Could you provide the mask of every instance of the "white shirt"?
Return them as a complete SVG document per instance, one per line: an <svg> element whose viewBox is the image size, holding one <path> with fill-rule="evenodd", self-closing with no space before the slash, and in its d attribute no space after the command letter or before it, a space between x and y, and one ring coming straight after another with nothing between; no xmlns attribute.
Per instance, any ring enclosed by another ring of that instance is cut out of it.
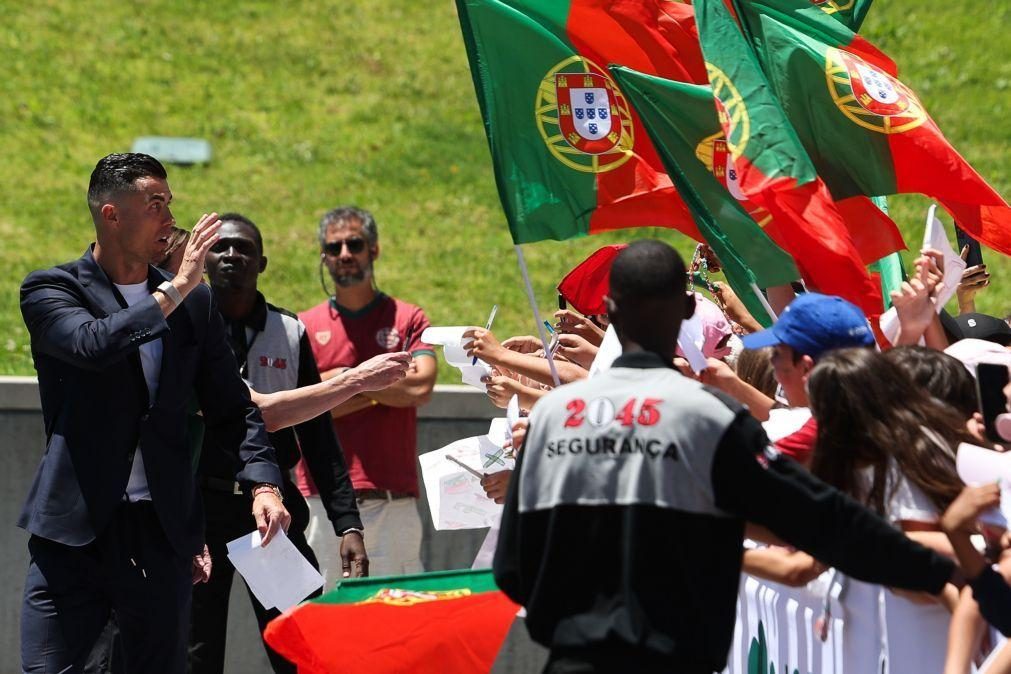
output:
<svg viewBox="0 0 1011 674"><path fill-rule="evenodd" d="M162 340L158 338L139 346L139 354L143 372L149 393L149 404L153 404L157 394L158 388L163 349ZM152 500L147 482L142 453L139 446L135 453L126 492L127 499L132 502L143 500ZM151 295L146 281L140 283L124 285L115 284L129 307Z"/></svg>

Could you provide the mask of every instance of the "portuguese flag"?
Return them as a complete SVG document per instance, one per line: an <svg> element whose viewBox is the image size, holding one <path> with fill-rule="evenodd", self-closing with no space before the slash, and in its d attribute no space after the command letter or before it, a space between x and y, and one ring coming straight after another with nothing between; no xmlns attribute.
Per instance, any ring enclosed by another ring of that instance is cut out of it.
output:
<svg viewBox="0 0 1011 674"><path fill-rule="evenodd" d="M739 202L733 194L737 188L722 130L717 119L710 86L680 83L644 74L622 67L611 67L615 79L639 114L674 183L691 210L701 233L719 259L727 279L734 291L755 318L764 324L771 324L771 318L757 296L758 289L787 284L801 278L792 257L773 242L762 228L772 220L769 214L743 197Z"/></svg>
<svg viewBox="0 0 1011 674"><path fill-rule="evenodd" d="M590 0L457 0L458 12L491 153L500 197L515 244L551 239L560 240L612 229L648 226L674 228L696 239L701 238L689 211L675 189L633 110L606 70L608 63L620 63L666 77L699 79L704 75L690 7L657 0L636 3Z"/></svg>
<svg viewBox="0 0 1011 674"><path fill-rule="evenodd" d="M840 213L776 100L747 41L721 0L697 0L695 4L702 47L729 154L737 175L740 192L751 201L769 212L775 225L777 242L794 257L805 279L820 292L841 296L861 307L870 318L882 312L881 290L871 279Z"/></svg>
<svg viewBox="0 0 1011 674"><path fill-rule="evenodd" d="M283 614L269 623L263 636L270 646L296 665L300 674L328 674L334 672L441 674L446 672L483 674L489 671L519 608L496 587L491 570L468 570L347 580L333 591Z"/></svg>
<svg viewBox="0 0 1011 674"><path fill-rule="evenodd" d="M835 19L854 31L859 31L873 0L806 0L811 4L815 6L827 15Z"/></svg>
<svg viewBox="0 0 1011 674"><path fill-rule="evenodd" d="M787 115L819 171L837 198L859 194L923 193L938 200L954 218L959 227L983 243L1003 253L1011 255L1011 208L946 140L913 91L886 72L858 56L806 35L765 15L762 20L764 60L769 70L769 78Z"/></svg>
<svg viewBox="0 0 1011 674"><path fill-rule="evenodd" d="M731 0L741 23L741 28L759 51L761 47L761 15L769 16L825 43L858 55L866 61L893 75L897 75L897 67L894 61L872 44L860 36L845 23L837 19L841 16L838 11L830 13L825 11L838 3L825 3L815 4L808 0Z"/></svg>

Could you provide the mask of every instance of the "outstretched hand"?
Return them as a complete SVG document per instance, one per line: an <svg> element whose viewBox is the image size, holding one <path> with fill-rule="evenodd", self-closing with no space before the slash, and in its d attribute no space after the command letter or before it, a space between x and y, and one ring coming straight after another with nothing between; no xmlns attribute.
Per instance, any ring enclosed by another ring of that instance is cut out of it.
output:
<svg viewBox="0 0 1011 674"><path fill-rule="evenodd" d="M412 360L411 354L407 352L381 353L369 359L348 371L349 376L353 377L355 382L360 386L362 391L376 391L384 389L405 378L411 366Z"/></svg>

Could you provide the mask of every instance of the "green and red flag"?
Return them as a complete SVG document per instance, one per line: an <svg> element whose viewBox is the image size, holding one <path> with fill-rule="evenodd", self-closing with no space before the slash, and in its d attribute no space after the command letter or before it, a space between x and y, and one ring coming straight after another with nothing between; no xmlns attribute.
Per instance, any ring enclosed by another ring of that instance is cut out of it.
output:
<svg viewBox="0 0 1011 674"><path fill-rule="evenodd" d="M296 665L300 674L326 674L339 671L383 673L441 674L445 672L483 674L489 671L519 608L497 588L490 570L468 570L347 580L336 589L283 614L269 623L263 637L271 647Z"/></svg>
<svg viewBox="0 0 1011 674"><path fill-rule="evenodd" d="M456 0L459 17L490 148L499 193L515 244L550 239L560 240L613 229L648 226L674 228L698 240L701 236L630 105L605 68L610 63L620 63L672 78L698 78L703 76L691 8L653 0L639 4L598 0Z"/></svg>
<svg viewBox="0 0 1011 674"><path fill-rule="evenodd" d="M762 17L764 59L770 80L786 114L822 176L837 199L859 194L923 193L938 200L964 231L988 246L1011 255L1011 208L947 141L914 92L885 71L854 54L811 37L766 15Z"/></svg>
<svg viewBox="0 0 1011 674"><path fill-rule="evenodd" d="M775 231L766 230L777 243L792 255L808 284L821 292L844 297L863 309L868 316L878 316L882 310L880 288L872 281L840 213L776 100L752 50L722 0L697 0L695 4L701 43L716 104L740 190L745 197L770 213Z"/></svg>
<svg viewBox="0 0 1011 674"><path fill-rule="evenodd" d="M859 31L873 0L805 0L824 13L845 25L853 31Z"/></svg>
<svg viewBox="0 0 1011 674"><path fill-rule="evenodd" d="M841 15L838 11L827 12L841 3L813 3L809 0L730 0L740 21L743 32L753 42L761 60L761 15L769 16L825 43L858 55L866 61L893 75L897 75L897 67L894 61L874 45L859 35L840 19Z"/></svg>
<svg viewBox="0 0 1011 674"><path fill-rule="evenodd" d="M758 295L758 289L787 284L801 278L792 257L773 242L762 228L771 221L769 214L744 198L736 199L734 192L739 194L722 130L716 115L711 87L677 82L643 74L624 67L612 67L611 72L639 115L663 161L668 174L691 210L702 235L719 259L728 282L753 316L766 325L772 321Z"/></svg>

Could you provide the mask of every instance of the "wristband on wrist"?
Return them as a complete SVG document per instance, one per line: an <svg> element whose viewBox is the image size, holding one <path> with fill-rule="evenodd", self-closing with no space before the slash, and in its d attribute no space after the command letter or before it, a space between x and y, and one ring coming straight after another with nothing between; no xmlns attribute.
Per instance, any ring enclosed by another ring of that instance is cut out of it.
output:
<svg viewBox="0 0 1011 674"><path fill-rule="evenodd" d="M157 286L156 290L161 292L177 307L183 303L183 296L174 285L167 281L165 281Z"/></svg>

